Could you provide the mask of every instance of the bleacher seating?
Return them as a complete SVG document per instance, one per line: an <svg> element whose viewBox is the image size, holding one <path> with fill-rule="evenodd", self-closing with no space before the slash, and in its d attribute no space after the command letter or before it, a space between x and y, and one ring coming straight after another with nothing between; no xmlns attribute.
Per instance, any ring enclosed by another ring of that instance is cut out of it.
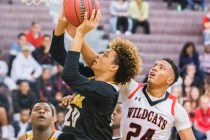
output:
<svg viewBox="0 0 210 140"><path fill-rule="evenodd" d="M127 38L135 42L138 47L143 59L143 69L142 73L138 76L137 80L139 81L143 80L143 79L148 72L155 60L162 59L160 58L168 57L174 60L178 65L178 60L179 54L184 44L188 41L192 41L196 44L198 52L202 52L203 48L202 43L203 45L202 34L202 18L205 13L198 11L183 11L181 12L173 10L167 10L167 4L161 0L148 0L150 7L150 12L149 19L151 30L151 35L144 35L142 32L141 27L138 28L138 33L130 36L121 35L122 37ZM107 35L111 38L115 37L116 35L110 32L109 27L110 29L109 21L110 17L109 8L111 1L109 0L100 0L102 16L100 23L104 30Z"/></svg>
<svg viewBox="0 0 210 140"><path fill-rule="evenodd" d="M53 23L53 19L50 15L49 12L49 8L47 7L43 4L41 4L38 6L33 5L27 6L25 4L21 3L21 0L12 0L14 4L9 4L4 0L5 1L0 1L0 10L1 8L0 17L0 37L1 39L0 44L0 48L2 51L0 59L2 59L8 61L9 50L10 44L16 40L17 35L21 32L26 32L30 28L32 20L36 20L40 22L42 27L42 33L44 34L46 33L51 34L52 31L54 26Z"/></svg>

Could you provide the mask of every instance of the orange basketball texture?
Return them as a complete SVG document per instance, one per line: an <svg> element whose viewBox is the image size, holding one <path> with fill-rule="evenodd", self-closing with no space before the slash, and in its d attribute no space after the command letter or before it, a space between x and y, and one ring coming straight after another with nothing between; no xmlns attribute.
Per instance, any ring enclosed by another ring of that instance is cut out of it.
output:
<svg viewBox="0 0 210 140"><path fill-rule="evenodd" d="M89 19L93 9L99 10L98 9L100 8L99 1L97 0L64 0L64 12L65 16L70 23L75 26L78 26L84 21L85 11L89 12L88 13L88 19Z"/></svg>

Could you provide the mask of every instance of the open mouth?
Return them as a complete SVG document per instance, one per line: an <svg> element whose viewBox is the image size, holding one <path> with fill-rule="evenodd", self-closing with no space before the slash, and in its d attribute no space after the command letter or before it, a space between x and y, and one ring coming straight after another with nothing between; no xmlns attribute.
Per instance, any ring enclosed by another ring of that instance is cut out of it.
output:
<svg viewBox="0 0 210 140"><path fill-rule="evenodd" d="M149 76L150 78L155 76L155 73L154 72L150 72Z"/></svg>
<svg viewBox="0 0 210 140"><path fill-rule="evenodd" d="M38 119L45 120L46 118L42 115L41 114L38 118Z"/></svg>

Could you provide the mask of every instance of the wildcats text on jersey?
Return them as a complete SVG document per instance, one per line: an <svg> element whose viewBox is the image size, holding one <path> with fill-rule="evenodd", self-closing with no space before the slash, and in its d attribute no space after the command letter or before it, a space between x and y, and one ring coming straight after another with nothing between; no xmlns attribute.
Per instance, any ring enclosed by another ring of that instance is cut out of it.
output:
<svg viewBox="0 0 210 140"><path fill-rule="evenodd" d="M147 121L152 123L156 125L162 129L163 130L164 130L167 123L167 120L163 119L165 118L160 115L152 111L148 111L147 109L137 108L131 107L133 108L129 108L128 111L127 119L128 118L135 118L147 120Z"/></svg>

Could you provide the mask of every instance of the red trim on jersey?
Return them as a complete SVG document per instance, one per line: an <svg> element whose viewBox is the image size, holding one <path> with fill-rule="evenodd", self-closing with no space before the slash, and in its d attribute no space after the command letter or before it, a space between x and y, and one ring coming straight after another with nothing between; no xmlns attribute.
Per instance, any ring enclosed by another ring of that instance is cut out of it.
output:
<svg viewBox="0 0 210 140"><path fill-rule="evenodd" d="M137 88L129 95L128 99L131 99L139 89L139 88L144 86L144 83L139 83Z"/></svg>
<svg viewBox="0 0 210 140"><path fill-rule="evenodd" d="M171 108L171 113L174 117L175 109L176 97L170 94L169 94L168 98L172 100L173 100Z"/></svg>

